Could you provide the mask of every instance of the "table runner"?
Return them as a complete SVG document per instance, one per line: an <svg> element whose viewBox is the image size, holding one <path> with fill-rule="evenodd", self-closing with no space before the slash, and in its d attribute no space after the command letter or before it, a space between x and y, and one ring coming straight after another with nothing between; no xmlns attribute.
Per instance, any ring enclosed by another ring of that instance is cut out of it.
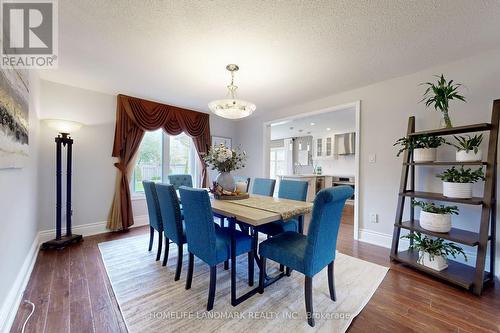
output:
<svg viewBox="0 0 500 333"><path fill-rule="evenodd" d="M309 213L312 211L312 203L293 200L281 199L272 197L258 196L252 195L250 198L241 200L230 201L231 203L245 206L268 211L280 214L283 220L289 219L293 217Z"/></svg>

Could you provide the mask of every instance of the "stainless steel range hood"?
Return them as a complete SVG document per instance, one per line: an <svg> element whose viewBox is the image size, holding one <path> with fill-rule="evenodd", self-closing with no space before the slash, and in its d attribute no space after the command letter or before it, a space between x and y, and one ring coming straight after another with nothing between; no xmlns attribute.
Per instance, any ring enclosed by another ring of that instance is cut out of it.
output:
<svg viewBox="0 0 500 333"><path fill-rule="evenodd" d="M336 147L337 151L336 152L337 155L351 155L355 154L355 132L349 132L351 133L337 134L335 135Z"/></svg>

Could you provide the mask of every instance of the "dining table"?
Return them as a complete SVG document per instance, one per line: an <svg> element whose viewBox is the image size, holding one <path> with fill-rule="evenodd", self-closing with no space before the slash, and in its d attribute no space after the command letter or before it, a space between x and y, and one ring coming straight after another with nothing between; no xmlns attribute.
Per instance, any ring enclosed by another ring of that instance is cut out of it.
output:
<svg viewBox="0 0 500 333"><path fill-rule="evenodd" d="M257 250L258 246L258 227L270 223L277 221L289 221L293 218L299 219L299 232L302 232L302 227L304 219L304 215L312 211L313 204L308 202L265 196L255 195L251 194L248 199L234 200L220 200L215 198L211 195L211 201L212 209L216 216L227 218L229 225L231 237L230 261L231 265L231 305L235 306L246 300L259 292L259 286L252 289L241 296L237 296L236 283L236 244L235 237L237 224L244 231L249 233L253 241L252 243L254 258L260 271L266 268L260 267L261 263ZM282 272L272 277L265 275L264 287L267 287L285 276L286 272ZM253 287L253 276L250 277L249 285Z"/></svg>

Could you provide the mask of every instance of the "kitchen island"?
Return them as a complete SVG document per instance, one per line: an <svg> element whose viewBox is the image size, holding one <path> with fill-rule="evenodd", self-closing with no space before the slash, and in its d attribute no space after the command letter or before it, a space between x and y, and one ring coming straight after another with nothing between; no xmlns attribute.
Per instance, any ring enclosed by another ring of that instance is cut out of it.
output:
<svg viewBox="0 0 500 333"><path fill-rule="evenodd" d="M333 176L331 175L302 174L295 174L293 175L286 175L278 176L280 180L285 179L294 180L298 180L307 181L309 185L308 186L308 191L306 201L311 202L313 201L317 192L324 188L332 187L332 182Z"/></svg>

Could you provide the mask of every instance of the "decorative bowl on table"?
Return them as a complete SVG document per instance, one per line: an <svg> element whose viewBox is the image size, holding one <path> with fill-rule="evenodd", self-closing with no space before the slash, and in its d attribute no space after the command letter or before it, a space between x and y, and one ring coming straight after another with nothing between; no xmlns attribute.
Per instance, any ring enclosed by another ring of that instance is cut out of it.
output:
<svg viewBox="0 0 500 333"><path fill-rule="evenodd" d="M240 200L249 198L249 194L247 192L243 192L235 191L233 192L224 190L223 187L215 182L213 182L213 186L209 189L210 193L212 193L215 199L220 200Z"/></svg>

